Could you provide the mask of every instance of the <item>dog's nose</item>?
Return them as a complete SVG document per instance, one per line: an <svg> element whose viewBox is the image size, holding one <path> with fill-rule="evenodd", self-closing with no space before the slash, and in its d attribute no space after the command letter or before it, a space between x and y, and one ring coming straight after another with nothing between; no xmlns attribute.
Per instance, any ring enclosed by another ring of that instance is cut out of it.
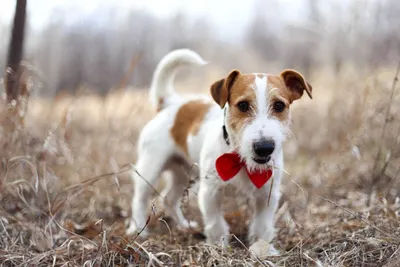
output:
<svg viewBox="0 0 400 267"><path fill-rule="evenodd" d="M260 157L264 157L264 158L269 156L273 153L275 146L274 142L272 141L261 141L253 143L253 148L256 155Z"/></svg>

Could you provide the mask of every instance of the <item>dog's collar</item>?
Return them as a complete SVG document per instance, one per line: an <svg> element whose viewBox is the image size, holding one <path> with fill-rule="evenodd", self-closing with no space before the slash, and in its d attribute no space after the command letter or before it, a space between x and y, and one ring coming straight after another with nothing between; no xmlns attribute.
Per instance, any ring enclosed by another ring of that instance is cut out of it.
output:
<svg viewBox="0 0 400 267"><path fill-rule="evenodd" d="M222 127L223 132L223 136L225 141L228 146L230 145L229 136L226 130L226 128L224 124Z"/></svg>
<svg viewBox="0 0 400 267"><path fill-rule="evenodd" d="M226 129L225 123L226 113L226 105L224 108L224 119L222 129L223 133L223 137L225 141L228 146L230 145L230 142L228 133Z"/></svg>

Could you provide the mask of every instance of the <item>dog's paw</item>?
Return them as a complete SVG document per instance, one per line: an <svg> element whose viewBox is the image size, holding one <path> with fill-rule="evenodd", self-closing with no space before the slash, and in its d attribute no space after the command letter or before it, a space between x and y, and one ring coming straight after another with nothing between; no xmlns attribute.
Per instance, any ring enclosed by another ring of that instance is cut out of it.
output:
<svg viewBox="0 0 400 267"><path fill-rule="evenodd" d="M140 232L140 237L146 237L150 234L149 233L147 229L138 229L136 225L135 224L131 222L127 230L126 229L126 234L129 236L138 235Z"/></svg>
<svg viewBox="0 0 400 267"><path fill-rule="evenodd" d="M182 230L184 230L192 228L198 228L199 224L195 221L191 221L185 220L178 223L178 228Z"/></svg>
<svg viewBox="0 0 400 267"><path fill-rule="evenodd" d="M217 224L209 225L204 228L204 232L206 236L207 243L216 245L220 245L224 248L227 248L229 245L229 227L225 221L221 223Z"/></svg>
<svg viewBox="0 0 400 267"><path fill-rule="evenodd" d="M222 249L226 249L229 248L229 235L227 234L228 235L224 235L219 238L215 237L207 237L206 239L206 243L212 245L218 246L222 248Z"/></svg>
<svg viewBox="0 0 400 267"><path fill-rule="evenodd" d="M225 235L221 237L219 244L224 249L226 249L230 247L229 245L229 241L230 237L229 235Z"/></svg>
<svg viewBox="0 0 400 267"><path fill-rule="evenodd" d="M271 243L268 251L268 255L271 256L279 256L280 254L280 253Z"/></svg>
<svg viewBox="0 0 400 267"><path fill-rule="evenodd" d="M137 227L132 223L131 223L126 231L126 234L129 236L137 234L138 230L137 232Z"/></svg>
<svg viewBox="0 0 400 267"><path fill-rule="evenodd" d="M255 255L261 259L270 256L276 256L280 255L279 251L270 243L262 240L259 240L250 246L249 250Z"/></svg>

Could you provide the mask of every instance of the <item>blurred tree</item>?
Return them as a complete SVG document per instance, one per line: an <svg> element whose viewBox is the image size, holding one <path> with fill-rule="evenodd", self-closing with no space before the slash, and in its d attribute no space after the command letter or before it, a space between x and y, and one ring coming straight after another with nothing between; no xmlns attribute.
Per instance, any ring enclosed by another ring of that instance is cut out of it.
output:
<svg viewBox="0 0 400 267"><path fill-rule="evenodd" d="M253 15L253 19L250 23L247 36L248 43L264 60L269 61L277 61L280 57L279 29L277 27L276 22L276 18L273 14L278 10L277 3L273 0L254 0Z"/></svg>
<svg viewBox="0 0 400 267"><path fill-rule="evenodd" d="M52 10L51 21L40 31L34 30L32 34L26 36L26 54L43 73L47 85L40 93L50 95L61 89L74 91L83 84L103 92L119 85L130 66L132 58L140 55L140 60L126 84L143 89L149 85L157 63L165 54L174 49L185 47L193 49L225 71L229 68L250 68L254 70L267 67L274 68L297 68L307 76L313 71L322 67L328 67L337 74L347 65L368 69L383 66L400 55L400 35L398 31L400 24L400 4L399 0L370 1L364 0L347 2L331 0L324 1L304 0L299 10L295 10L298 5L284 5L276 0L255 0L249 24L243 33L243 39L233 40L225 39L224 33L218 32L208 17L189 18L182 11L167 18L161 18L141 10L122 12L112 8L100 8L92 14L77 21L70 21L69 15L73 10ZM1 69L7 64L4 56L0 56ZM0 50L4 51L7 45L0 39ZM17 51L19 46L12 46L13 51ZM8 28L0 26L0 30ZM188 73L184 71L182 76Z"/></svg>
<svg viewBox="0 0 400 267"><path fill-rule="evenodd" d="M24 37L25 31L26 9L26 0L17 0L15 8L14 20L13 22L11 38L9 45L8 57L7 61L5 86L6 90L7 97L7 101L10 102L13 100L17 100L19 93L19 89L20 87L19 82L21 74L20 64L22 59L23 53Z"/></svg>

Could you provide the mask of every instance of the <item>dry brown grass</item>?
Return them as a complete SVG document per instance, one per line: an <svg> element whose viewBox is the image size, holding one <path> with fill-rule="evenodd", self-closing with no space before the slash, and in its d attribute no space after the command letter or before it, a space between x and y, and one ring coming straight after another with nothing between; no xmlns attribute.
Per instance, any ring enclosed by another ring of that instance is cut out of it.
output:
<svg viewBox="0 0 400 267"><path fill-rule="evenodd" d="M11 132L7 131L4 122L0 132L1 179L0 204L0 263L5 266L260 266L400 266L400 260L400 185L399 181L400 163L400 101L398 93L394 95L390 114L385 117L394 73L392 69L375 73L367 77L348 73L339 79L320 74L311 80L315 93L314 100L301 100L293 109L293 136L286 146L286 170L290 175L285 175L281 205L277 215L278 234L275 241L283 255L262 260L256 258L246 249L247 243L236 241L245 235L248 213L247 202L231 190L226 193L226 200L239 199L239 205L224 205L233 230L232 247L228 252L205 244L201 234L197 232L180 232L166 220L151 220L149 227L154 227L158 234L146 240L126 236L124 231L130 214L131 182L126 171L135 160L135 145L140 129L154 115L148 106L145 92L114 92L104 98L93 95L74 97L65 96L54 100L32 99L25 122L25 128ZM200 220L199 213L195 202L196 190L191 188L184 202L184 210L188 217ZM386 120L387 126L384 138L381 132ZM375 164L379 148L381 153ZM385 172L379 173L386 164Z"/></svg>

